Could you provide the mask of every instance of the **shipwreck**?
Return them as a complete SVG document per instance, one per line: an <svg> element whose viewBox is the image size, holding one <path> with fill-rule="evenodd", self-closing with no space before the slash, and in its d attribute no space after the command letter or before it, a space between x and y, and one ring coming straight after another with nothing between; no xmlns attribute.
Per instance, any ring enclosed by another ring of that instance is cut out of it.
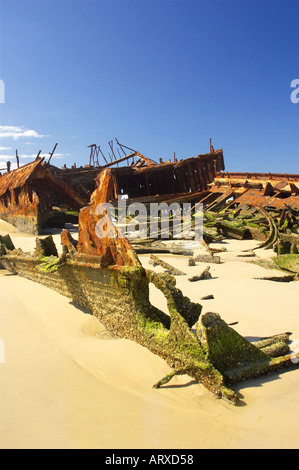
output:
<svg viewBox="0 0 299 470"><path fill-rule="evenodd" d="M40 234L43 227L48 227L52 226L61 227L67 222L71 222L74 220L73 213L85 205L85 200L70 186L62 182L54 176L47 166L43 158L38 157L35 161L0 176L0 218L15 226L20 231L35 234Z"/></svg>
<svg viewBox="0 0 299 470"><path fill-rule="evenodd" d="M51 226L63 227L63 221L78 221L78 211L89 203L92 194L96 188L98 179L102 171L109 169L110 181L106 201L116 203L119 197L126 196L129 203L136 201L145 203L165 201L176 201L181 202L196 201L207 194L209 184L211 184L219 171L224 170L223 150L214 150L211 145L209 153L177 161L175 157L171 160L156 162L137 151L116 142L123 153L117 158L111 141L109 143L114 157L106 158L99 146L91 145L89 164L77 168L75 164L70 168L58 168L50 163L57 143L47 161L38 154L35 161L20 167L17 154L18 169L11 170L11 165L8 161L7 172L0 176L0 217L15 226L18 230L30 233L41 234L43 228ZM99 155L102 155L102 162L99 161Z"/></svg>
<svg viewBox="0 0 299 470"><path fill-rule="evenodd" d="M233 388L234 383L297 366L297 356L290 349L290 333L286 332L252 343L240 335L215 312L202 313L202 305L190 301L176 286L175 277L167 272L158 274L152 270L144 269L131 242L114 223L107 212L104 225L96 225L101 218L96 209L99 203L116 201L119 194L127 194L130 202L137 199L146 202L161 200L166 201L180 200L205 201L207 231L204 236L208 242L224 233L230 224L232 235L261 237L261 246L268 248L278 244L280 235L298 235L298 178L281 177L282 184L271 184L272 190L263 179L262 186L255 180L251 189L259 192L247 200L239 198L247 193L252 195L248 176L235 186L231 181L227 186L221 184L219 173L224 169L222 152L211 149L210 153L185 161L156 164L133 151L126 159L138 156L138 164L127 168L111 168L109 162L97 175L89 203L80 208L78 220L78 241L64 228L61 233L62 252L60 256L51 236L36 239L35 253L25 253L14 247L9 236L0 239L0 263L4 268L55 290L91 312L110 331L121 337L135 341L166 361L173 371L167 376L157 380L153 387L160 387L167 382L176 374L186 374L199 382L214 396L236 405L242 401ZM47 170L38 159L30 168L22 184L6 186L12 190L24 188L24 198L28 196L25 189L38 187L38 182L34 178L39 170L58 189L56 180L50 178ZM149 302L149 287L152 282L167 298L168 315ZM283 200L285 204L278 208L281 225L273 224L274 216L268 214L274 210L273 198L285 189L285 197L277 197L279 203ZM263 218L266 231L250 230L250 219L258 216ZM296 242L289 242L287 255L298 257ZM270 206L260 205L258 196L267 197L270 190ZM33 198L38 206L42 194L37 188ZM81 199L68 192L72 195L80 207ZM102 236L96 230L96 226L103 228ZM245 226L239 227L245 221Z"/></svg>
<svg viewBox="0 0 299 470"><path fill-rule="evenodd" d="M89 164L77 168L75 164L70 168L58 168L50 163L57 143L47 161L37 155L35 162L19 167L11 172L7 165L7 173L0 175L0 217L17 227L21 231L40 234L44 228L51 226L63 227L65 222L78 222L78 211L89 204L91 196L103 178L102 172L105 172L106 202L116 205L120 198L126 198L128 204L139 202L147 206L151 203L201 203L205 213L205 239L210 242L216 233L238 238L257 238L272 246L283 238L288 244L292 238L293 229L299 208L299 174L245 173L226 173L222 149L215 150L210 140L210 152L179 160L175 155L164 162L161 157L159 163L135 150L120 143L115 139L118 146L117 153L112 141L108 142L112 152L107 157L96 144L90 145L90 153ZM293 246L296 240L293 236Z"/></svg>

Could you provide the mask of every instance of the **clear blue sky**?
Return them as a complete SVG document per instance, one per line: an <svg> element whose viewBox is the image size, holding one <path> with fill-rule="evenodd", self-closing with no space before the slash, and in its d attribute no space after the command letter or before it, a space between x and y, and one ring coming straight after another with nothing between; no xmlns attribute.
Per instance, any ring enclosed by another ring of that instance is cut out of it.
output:
<svg viewBox="0 0 299 470"><path fill-rule="evenodd" d="M299 0L1 0L1 78L5 85L5 102L1 104L0 168L9 157L14 162L17 148L22 164L30 161L40 150L47 155L58 141L56 156L52 161L57 166L89 163L89 144L99 144L107 156L109 150L108 141L115 138L156 161L172 157L175 152L178 159L208 152L210 136L215 148L223 148L227 171L245 171L299 173L299 105L291 102L291 81L299 78Z"/></svg>

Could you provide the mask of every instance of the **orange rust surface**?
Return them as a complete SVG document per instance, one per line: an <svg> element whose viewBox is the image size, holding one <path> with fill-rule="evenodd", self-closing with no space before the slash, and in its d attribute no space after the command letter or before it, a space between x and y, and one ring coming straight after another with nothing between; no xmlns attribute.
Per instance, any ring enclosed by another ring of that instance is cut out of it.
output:
<svg viewBox="0 0 299 470"><path fill-rule="evenodd" d="M242 180L258 180L265 181L263 180L276 181L281 181L286 180L291 182L295 182L299 183L299 174L273 173L266 173L244 172L221 172L217 174L217 180L218 178L234 181L239 179Z"/></svg>
<svg viewBox="0 0 299 470"><path fill-rule="evenodd" d="M106 192L106 201L117 201L119 194L127 194L129 201L138 200L145 202L149 202L154 199L170 200L171 199L184 197L188 198L193 195L196 200L199 194L208 189L208 185L213 182L218 172L224 169L223 153L221 149L210 153L204 154L178 161L171 162L171 161L153 165L120 167L110 169L110 179L107 187L100 189ZM102 187L100 180L107 174L104 169L97 178L98 186Z"/></svg>
<svg viewBox="0 0 299 470"><path fill-rule="evenodd" d="M25 187L30 187L37 193L39 193L40 200L42 198L41 194L47 195L48 199L51 200L51 194L54 190L58 193L61 193L61 202L68 201L77 208L83 207L85 203L83 199L77 194L75 190L57 179L53 173L49 170L43 160L40 158L35 161L10 172L0 176L0 196L2 196L8 192Z"/></svg>
<svg viewBox="0 0 299 470"><path fill-rule="evenodd" d="M77 210L85 205L85 201L77 194L75 190L57 178L49 169L42 158L38 158L33 162L0 176L0 217L15 226L21 231L39 234L42 227L42 225L53 212L52 208L62 206L71 210Z"/></svg>
<svg viewBox="0 0 299 470"><path fill-rule="evenodd" d="M112 222L110 215L106 212L99 214L97 209L99 205L105 203L109 197L113 188L111 170L106 168L101 174L98 180L98 186L92 195L90 204L80 210L79 219L78 253L88 255L100 257L101 264L105 266L113 265L122 266L140 266L140 263L130 242Z"/></svg>
<svg viewBox="0 0 299 470"><path fill-rule="evenodd" d="M4 220L18 228L18 230L37 234L39 230L39 199L34 191L27 191L25 187L21 188L17 188L11 192L6 193L0 197L0 217Z"/></svg>
<svg viewBox="0 0 299 470"><path fill-rule="evenodd" d="M24 186L27 181L31 178L35 171L42 163L42 159L39 159L10 172L0 176L0 196L6 192Z"/></svg>
<svg viewBox="0 0 299 470"><path fill-rule="evenodd" d="M275 196L265 196L260 192L256 190L250 190L236 197L235 201L241 204L242 203L248 204L253 206L268 207L273 207L282 211L285 207L287 205L294 209L299 210L299 197L291 195L285 198L278 197L274 195Z"/></svg>
<svg viewBox="0 0 299 470"><path fill-rule="evenodd" d="M64 229L63 229L61 233L61 241L62 245L66 247L68 253L74 253L78 250L76 248L77 246L77 241L73 238L68 230Z"/></svg>
<svg viewBox="0 0 299 470"><path fill-rule="evenodd" d="M114 199L115 194L114 187L114 182L111 169L109 168L103 170L97 177L96 180L97 190L92 194L90 199L91 203L97 204L110 201Z"/></svg>
<svg viewBox="0 0 299 470"><path fill-rule="evenodd" d="M280 210L284 209L287 205L296 210L299 210L299 174L283 174L249 173L219 173L210 187L210 195L217 194L217 199L213 200L212 204L226 198L233 197L232 204L239 203L262 207L272 207Z"/></svg>

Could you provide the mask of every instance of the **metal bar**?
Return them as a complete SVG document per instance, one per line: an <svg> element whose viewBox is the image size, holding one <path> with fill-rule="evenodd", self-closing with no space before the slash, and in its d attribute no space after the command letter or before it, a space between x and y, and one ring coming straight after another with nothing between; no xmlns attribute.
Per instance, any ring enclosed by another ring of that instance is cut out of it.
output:
<svg viewBox="0 0 299 470"><path fill-rule="evenodd" d="M121 162L131 158L135 155L135 153L131 153L133 154L130 154L117 160L113 161L112 161L106 165L105 165L101 168L106 168L118 163L122 163Z"/></svg>
<svg viewBox="0 0 299 470"><path fill-rule="evenodd" d="M125 151L123 149L121 144L120 144L116 138L115 139L116 143L119 145L124 154L125 155L126 155Z"/></svg>
<svg viewBox="0 0 299 470"><path fill-rule="evenodd" d="M59 143L56 143L51 153L50 154L49 161L48 159L48 164L49 164L52 157L55 151L58 144Z"/></svg>
<svg viewBox="0 0 299 470"><path fill-rule="evenodd" d="M99 151L99 149L96 145L95 150L96 162L98 167L100 166L98 157Z"/></svg>
<svg viewBox="0 0 299 470"><path fill-rule="evenodd" d="M139 152L122 144L118 143L121 147L128 148L126 149L133 151L131 152L135 152L136 155L140 158L147 162L149 164L156 164L156 162L155 161L150 159L147 157L146 157Z"/></svg>
<svg viewBox="0 0 299 470"><path fill-rule="evenodd" d="M106 159L105 156L101 150L100 145L98 148L100 152L106 163L107 165L108 163Z"/></svg>
<svg viewBox="0 0 299 470"><path fill-rule="evenodd" d="M113 147L113 140L112 140L108 142L109 145L113 156L115 160L117 159L114 152Z"/></svg>
<svg viewBox="0 0 299 470"><path fill-rule="evenodd" d="M136 152L137 151L133 149L126 146L122 144L118 143L119 146L120 144L120 146L132 151L132 152Z"/></svg>

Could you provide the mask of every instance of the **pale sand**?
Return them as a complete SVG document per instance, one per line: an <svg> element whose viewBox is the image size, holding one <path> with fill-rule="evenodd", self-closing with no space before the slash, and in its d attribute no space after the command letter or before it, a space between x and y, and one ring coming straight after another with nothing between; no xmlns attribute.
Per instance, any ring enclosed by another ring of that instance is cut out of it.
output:
<svg viewBox="0 0 299 470"><path fill-rule="evenodd" d="M32 448L168 449L263 448L298 448L299 391L299 369L244 382L235 388L243 395L246 406L235 407L213 397L201 386L187 376L175 377L168 385L156 391L151 386L171 370L166 363L143 347L125 339L101 339L102 326L95 318L74 307L70 300L45 287L1 270L1 297L0 339L5 348L4 363L0 363L1 383L1 426L0 445L1 449ZM290 283L256 280L252 278L273 273L236 256L245 248L256 246L256 242L239 242L232 240L223 244L228 251L220 254L223 264L210 264L213 279L190 283L185 275L176 277L178 287L194 301L202 303L204 311L218 311L226 322L239 322L233 327L244 336L253 338L291 331L293 340L299 339L299 291L297 282ZM15 245L29 251L34 249L35 237L19 233L1 221L0 234L10 233ZM159 256L191 276L198 273L207 265L201 262L195 267L188 267L188 259L171 255ZM153 303L165 309L164 297L153 289L151 295ZM141 259L145 266L160 271L148 264L149 255L141 255ZM270 257L274 252L258 250L258 256ZM200 300L201 296L213 294L214 300ZM59 235L55 235L55 240L59 243Z"/></svg>

